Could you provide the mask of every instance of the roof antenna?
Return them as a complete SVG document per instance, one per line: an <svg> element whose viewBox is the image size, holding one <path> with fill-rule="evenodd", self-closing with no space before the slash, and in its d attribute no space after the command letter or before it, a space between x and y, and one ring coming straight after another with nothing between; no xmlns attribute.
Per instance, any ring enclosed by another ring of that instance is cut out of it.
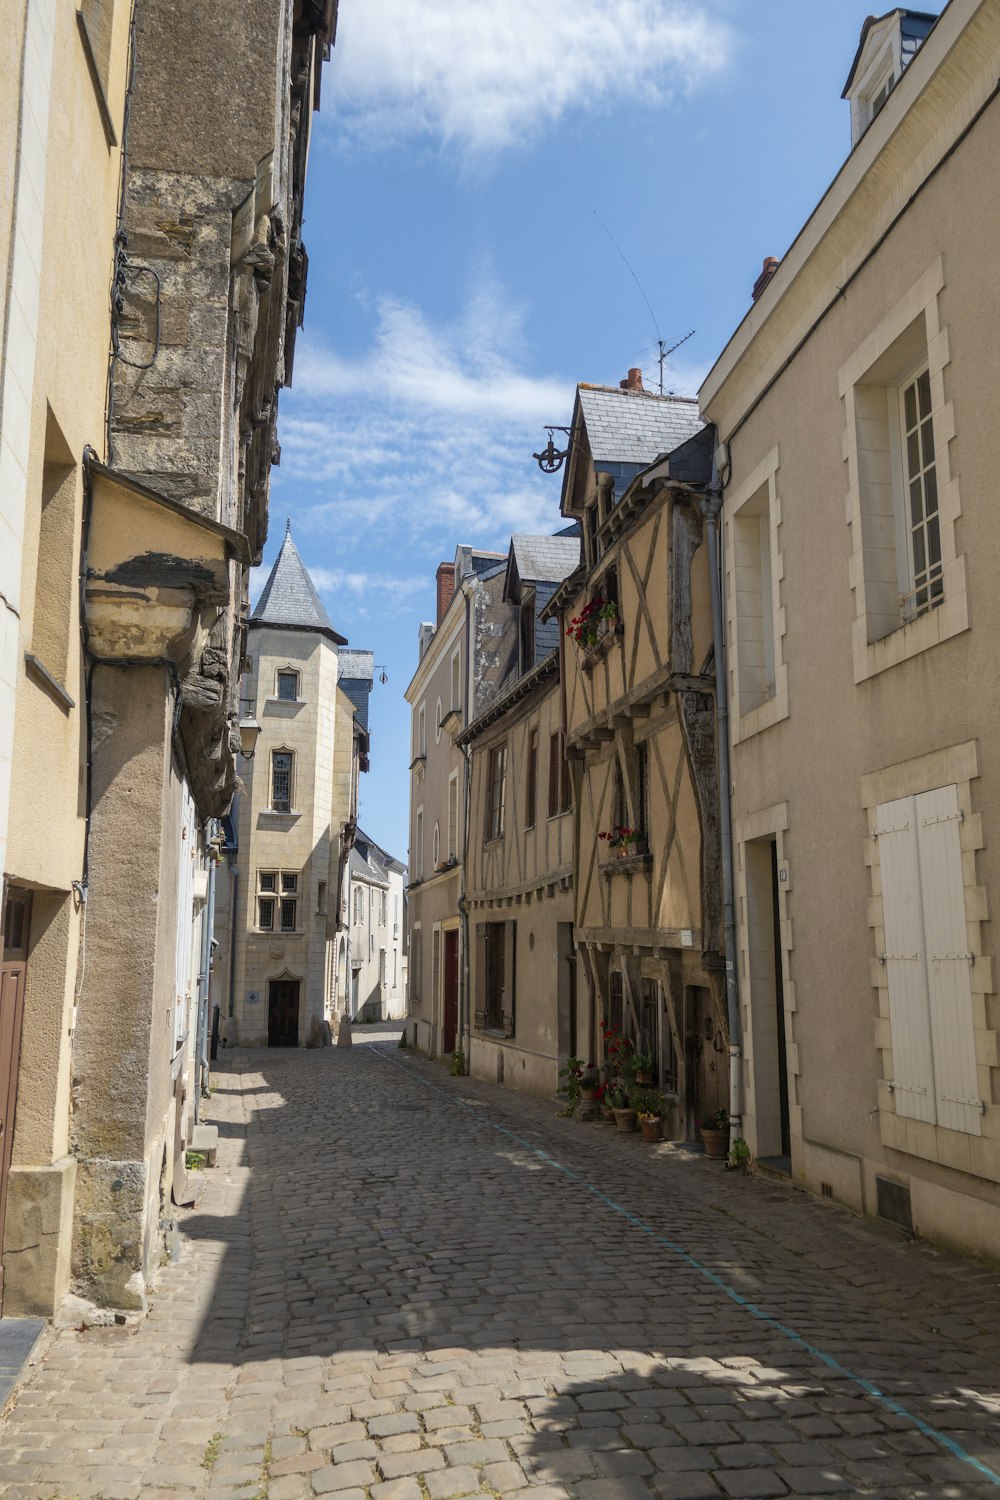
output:
<svg viewBox="0 0 1000 1500"><path fill-rule="evenodd" d="M696 330L691 330L679 339L669 348L665 348L665 342L662 338L658 339L659 355L659 394L664 395L664 382L663 378L665 362L673 352L695 334Z"/></svg>

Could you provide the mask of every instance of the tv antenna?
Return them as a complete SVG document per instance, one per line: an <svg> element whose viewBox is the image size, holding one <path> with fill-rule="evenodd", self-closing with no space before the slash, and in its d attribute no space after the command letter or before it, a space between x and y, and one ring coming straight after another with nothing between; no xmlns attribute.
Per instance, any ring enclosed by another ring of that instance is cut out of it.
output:
<svg viewBox="0 0 1000 1500"><path fill-rule="evenodd" d="M595 208L594 215L617 250L636 284L652 318L657 337L659 376L658 382L660 395L664 395L664 368L667 358L682 344L694 334L696 330L692 330L667 348L666 342L661 335L655 314L644 289L627 257L608 227Z"/></svg>

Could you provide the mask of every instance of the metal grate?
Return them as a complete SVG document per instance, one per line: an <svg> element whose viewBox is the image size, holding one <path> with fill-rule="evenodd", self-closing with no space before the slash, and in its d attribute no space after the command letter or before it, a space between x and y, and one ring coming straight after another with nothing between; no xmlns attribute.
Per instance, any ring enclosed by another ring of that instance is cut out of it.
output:
<svg viewBox="0 0 1000 1500"><path fill-rule="evenodd" d="M913 1233L910 1190L907 1185L877 1176L876 1180L877 1196L877 1209L879 1216Z"/></svg>

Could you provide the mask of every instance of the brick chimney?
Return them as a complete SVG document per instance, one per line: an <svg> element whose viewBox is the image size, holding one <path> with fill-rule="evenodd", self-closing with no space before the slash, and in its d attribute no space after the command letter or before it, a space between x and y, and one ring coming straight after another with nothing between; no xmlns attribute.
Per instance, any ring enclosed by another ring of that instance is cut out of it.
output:
<svg viewBox="0 0 1000 1500"><path fill-rule="evenodd" d="M624 390L633 391L643 391L642 372L641 368L632 367L628 370L628 374L625 380L620 381L620 388Z"/></svg>
<svg viewBox="0 0 1000 1500"><path fill-rule="evenodd" d="M440 625L453 596L455 588L455 568L453 562L442 562L439 566L436 573L437 601L437 624Z"/></svg>
<svg viewBox="0 0 1000 1500"><path fill-rule="evenodd" d="M762 270L752 289L752 300L756 301L769 283L779 266L780 262L778 258L770 256L764 259Z"/></svg>

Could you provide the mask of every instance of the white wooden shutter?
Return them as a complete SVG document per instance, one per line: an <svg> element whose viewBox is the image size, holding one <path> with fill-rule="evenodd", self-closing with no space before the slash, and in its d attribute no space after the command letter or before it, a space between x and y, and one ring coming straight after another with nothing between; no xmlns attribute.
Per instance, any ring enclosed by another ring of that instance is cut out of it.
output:
<svg viewBox="0 0 1000 1500"><path fill-rule="evenodd" d="M951 785L921 794L914 798L926 951L930 1024L933 1051L938 1125L975 1135L981 1134L980 1092L977 1076L971 983L971 961L968 941L959 830L961 818L956 787Z"/></svg>
<svg viewBox="0 0 1000 1500"><path fill-rule="evenodd" d="M936 1122L936 1098L923 931L922 908L914 797L907 797L880 805L876 812L885 933L885 959L889 1002L895 1106L897 1114L931 1123Z"/></svg>

